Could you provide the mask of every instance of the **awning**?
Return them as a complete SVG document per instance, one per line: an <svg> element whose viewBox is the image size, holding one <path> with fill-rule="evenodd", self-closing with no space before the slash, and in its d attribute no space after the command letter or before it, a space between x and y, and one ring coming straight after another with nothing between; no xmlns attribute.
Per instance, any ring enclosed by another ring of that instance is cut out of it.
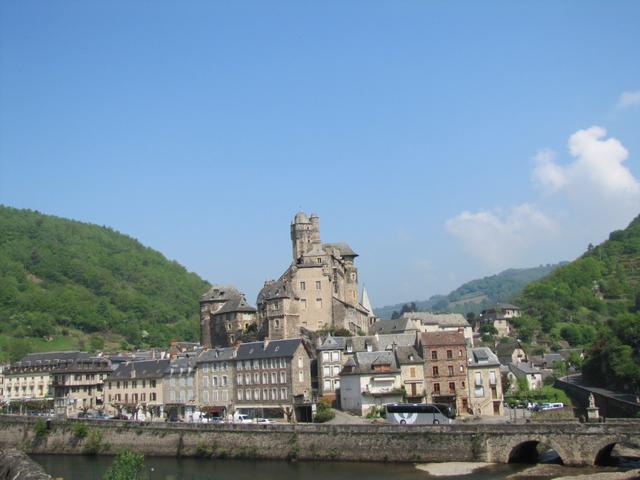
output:
<svg viewBox="0 0 640 480"><path fill-rule="evenodd" d="M200 412L201 411L205 413L222 413L227 409L223 406L204 406L200 408Z"/></svg>

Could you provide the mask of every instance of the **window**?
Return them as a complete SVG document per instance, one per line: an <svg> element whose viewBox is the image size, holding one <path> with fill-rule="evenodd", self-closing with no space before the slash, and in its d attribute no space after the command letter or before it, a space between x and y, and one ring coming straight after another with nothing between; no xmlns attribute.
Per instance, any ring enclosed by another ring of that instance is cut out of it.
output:
<svg viewBox="0 0 640 480"><path fill-rule="evenodd" d="M316 301L316 308L321 309L322 307L322 300L321 298L317 298Z"/></svg>
<svg viewBox="0 0 640 480"><path fill-rule="evenodd" d="M300 305L302 310L306 310L307 308L307 303L306 299L300 299Z"/></svg>
<svg viewBox="0 0 640 480"><path fill-rule="evenodd" d="M451 393L455 393L455 382L449 382L449 392Z"/></svg>
<svg viewBox="0 0 640 480"><path fill-rule="evenodd" d="M326 391L330 391L332 390L331 385L331 381L329 380L324 380L323 384L323 388L326 393Z"/></svg>
<svg viewBox="0 0 640 480"><path fill-rule="evenodd" d="M243 390L239 389L237 392L237 396L239 401L242 401L243 399Z"/></svg>
<svg viewBox="0 0 640 480"><path fill-rule="evenodd" d="M142 393L141 396L141 402L145 402L146 400L146 393Z"/></svg>
<svg viewBox="0 0 640 480"><path fill-rule="evenodd" d="M259 389L255 389L253 393L253 396L254 400L260 400L260 391Z"/></svg>
<svg viewBox="0 0 640 480"><path fill-rule="evenodd" d="M287 392L286 388L281 388L280 393L280 399L284 400L287 399Z"/></svg>
<svg viewBox="0 0 640 480"><path fill-rule="evenodd" d="M415 377L416 375L415 367L410 367L410 375L411 377Z"/></svg>
<svg viewBox="0 0 640 480"><path fill-rule="evenodd" d="M462 357L463 353L462 349L460 349L459 352L459 357Z"/></svg>
<svg viewBox="0 0 640 480"><path fill-rule="evenodd" d="M303 382L304 380L304 372L301 370L300 369L298 373L299 381L299 382Z"/></svg>
<svg viewBox="0 0 640 480"><path fill-rule="evenodd" d="M251 383L251 374L246 374L245 377L245 383L246 385L250 385Z"/></svg>
<svg viewBox="0 0 640 480"><path fill-rule="evenodd" d="M336 379L334 383L334 387L336 390L340 388L340 380L338 379Z"/></svg>
<svg viewBox="0 0 640 480"><path fill-rule="evenodd" d="M228 380L227 376L223 376L222 379L222 384L223 386L227 386L228 384Z"/></svg>
<svg viewBox="0 0 640 480"><path fill-rule="evenodd" d="M151 388L155 388L156 386L156 380L151 380L150 383ZM155 398L155 393L154 396Z"/></svg>
<svg viewBox="0 0 640 480"><path fill-rule="evenodd" d="M340 352L336 351L332 352L332 361L335 362L339 362L340 360Z"/></svg>
<svg viewBox="0 0 640 480"><path fill-rule="evenodd" d="M300 289L301 291L305 291L306 287L306 285L304 281L301 281L300 284Z"/></svg>
<svg viewBox="0 0 640 480"><path fill-rule="evenodd" d="M304 357L300 356L298 358L298 368L303 368L304 363L303 362L303 358Z"/></svg>
<svg viewBox="0 0 640 480"><path fill-rule="evenodd" d="M333 366L333 376L339 376L341 367L337 365Z"/></svg>
<svg viewBox="0 0 640 480"><path fill-rule="evenodd" d="M263 393L262 391L263 396L263 400L267 400L269 399L268 395L268 391L267 389L263 389Z"/></svg>
<svg viewBox="0 0 640 480"><path fill-rule="evenodd" d="M476 372L474 373L475 381L475 385L477 386L481 386L482 384L482 379L481 372Z"/></svg>
<svg viewBox="0 0 640 480"><path fill-rule="evenodd" d="M431 353L431 359L433 360L437 360L438 358L437 352L436 350L432 350Z"/></svg>
<svg viewBox="0 0 640 480"><path fill-rule="evenodd" d="M317 263L320 264L322 263L322 259L319 257L317 257L316 260Z"/></svg>
<svg viewBox="0 0 640 480"><path fill-rule="evenodd" d="M271 372L271 383L273 384L277 383L277 373L275 372Z"/></svg>
<svg viewBox="0 0 640 480"><path fill-rule="evenodd" d="M440 394L440 384L438 383L434 383L433 386L434 394Z"/></svg>
<svg viewBox="0 0 640 480"><path fill-rule="evenodd" d="M316 280L315 285L317 291L321 290L321 281L317 281Z"/></svg>
<svg viewBox="0 0 640 480"><path fill-rule="evenodd" d="M490 385L495 386L496 384L496 375L495 371L490 371L489 374L489 381Z"/></svg>
<svg viewBox="0 0 640 480"><path fill-rule="evenodd" d="M284 358L280 358L279 360L279 364L280 368L285 368L286 366L286 360Z"/></svg>
<svg viewBox="0 0 640 480"><path fill-rule="evenodd" d="M268 384L269 382L269 378L268 373L264 372L263 371L262 378L262 383L264 384Z"/></svg>
<svg viewBox="0 0 640 480"><path fill-rule="evenodd" d="M257 373L254 373L254 382L255 384L259 384L260 382L260 377L259 373L255 372Z"/></svg>
<svg viewBox="0 0 640 480"><path fill-rule="evenodd" d="M241 374L237 376L237 383L238 385L242 385L243 383L243 377Z"/></svg>
<svg viewBox="0 0 640 480"><path fill-rule="evenodd" d="M271 400L277 400L277 389L273 388L272 390L271 388Z"/></svg>
<svg viewBox="0 0 640 480"><path fill-rule="evenodd" d="M280 371L280 383L286 383L286 372L284 371Z"/></svg>
<svg viewBox="0 0 640 480"><path fill-rule="evenodd" d="M331 358L330 352L323 352L322 357L323 362L328 362L332 359Z"/></svg>
<svg viewBox="0 0 640 480"><path fill-rule="evenodd" d="M432 368L432 372L434 377L438 377L439 375L439 367L437 366L433 366Z"/></svg>
<svg viewBox="0 0 640 480"><path fill-rule="evenodd" d="M212 377L213 382L213 386L216 387L218 386L218 377Z"/></svg>
<svg viewBox="0 0 640 480"><path fill-rule="evenodd" d="M203 385L206 389L209 385L209 377L205 376L203 378Z"/></svg>
<svg viewBox="0 0 640 480"><path fill-rule="evenodd" d="M170 390L170 400L173 402L175 402L176 398L176 393L173 389L171 392Z"/></svg>
<svg viewBox="0 0 640 480"><path fill-rule="evenodd" d="M324 366L323 369L323 376L327 377L331 375L331 367L329 366Z"/></svg>
<svg viewBox="0 0 640 480"><path fill-rule="evenodd" d="M452 365L449 365L448 368L448 374L449 376L453 376L454 372L454 369Z"/></svg>
<svg viewBox="0 0 640 480"><path fill-rule="evenodd" d="M209 403L209 393L208 391L204 391L203 396L204 403Z"/></svg>
<svg viewBox="0 0 640 480"><path fill-rule="evenodd" d="M453 358L453 354L452 350L447 350L446 355L447 355L447 359L451 359Z"/></svg>
<svg viewBox="0 0 640 480"><path fill-rule="evenodd" d="M459 371L462 375L464 372L464 366L462 365L460 365L459 370Z"/></svg>
<svg viewBox="0 0 640 480"><path fill-rule="evenodd" d="M275 328L279 328L280 326L280 320L275 318L274 323Z"/></svg>

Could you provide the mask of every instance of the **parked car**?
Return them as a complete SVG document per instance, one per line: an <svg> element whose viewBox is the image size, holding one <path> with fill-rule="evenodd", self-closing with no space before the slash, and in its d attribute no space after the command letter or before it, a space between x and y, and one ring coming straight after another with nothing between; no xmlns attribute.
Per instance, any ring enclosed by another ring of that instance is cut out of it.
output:
<svg viewBox="0 0 640 480"><path fill-rule="evenodd" d="M270 419L264 418L257 418L256 421L257 423L262 424L269 424L273 423Z"/></svg>

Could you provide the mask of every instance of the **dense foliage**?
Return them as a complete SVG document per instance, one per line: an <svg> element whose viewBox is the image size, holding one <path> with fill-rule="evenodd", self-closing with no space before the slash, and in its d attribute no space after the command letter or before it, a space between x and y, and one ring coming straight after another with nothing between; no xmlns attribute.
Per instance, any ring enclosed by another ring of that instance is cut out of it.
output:
<svg viewBox="0 0 640 480"><path fill-rule="evenodd" d="M122 342L129 346L166 345L170 339L196 340L198 336L198 299L209 285L193 273L189 273L181 266L135 240L111 229L41 214L36 212L0 206L0 354L0 358L16 359L32 350L50 350L76 348L98 349L105 347L105 342Z"/></svg>
<svg viewBox="0 0 640 480"><path fill-rule="evenodd" d="M386 319L392 318L394 312L400 313L404 311L426 311L459 313L466 314L471 312L477 313L498 303L508 301L520 292L528 284L549 274L561 264L556 264L522 269L509 269L497 274L468 282L446 295L435 295L427 300L381 307L375 310L377 315L381 318Z"/></svg>
<svg viewBox="0 0 640 480"><path fill-rule="evenodd" d="M624 230L612 232L607 241L596 247L590 245L587 252L579 259L556 270L543 280L528 285L516 301L529 313L513 322L521 340L528 342L545 343L555 347L563 344L586 347L588 354L583 366L583 374L590 380L602 385L626 391L640 392L640 216Z"/></svg>
<svg viewBox="0 0 640 480"><path fill-rule="evenodd" d="M104 476L102 480L144 480L148 479L148 475L146 471L144 460L144 455L130 451L123 451L116 457L109 469Z"/></svg>

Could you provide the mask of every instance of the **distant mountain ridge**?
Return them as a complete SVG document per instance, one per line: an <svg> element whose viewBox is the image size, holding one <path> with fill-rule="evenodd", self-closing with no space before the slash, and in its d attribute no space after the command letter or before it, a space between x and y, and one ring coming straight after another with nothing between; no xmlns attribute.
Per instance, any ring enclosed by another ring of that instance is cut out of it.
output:
<svg viewBox="0 0 640 480"><path fill-rule="evenodd" d="M0 361L31 351L75 349L130 346L134 347L165 346L173 338L184 340L197 340L199 336L199 298L208 289L209 284L174 261L128 237L109 228L0 205L0 331Z"/></svg>
<svg viewBox="0 0 640 480"><path fill-rule="evenodd" d="M375 309L376 316L385 319L390 319L394 311L399 312L406 303L414 303L418 311L448 312L465 314L471 312L478 313L496 303L510 300L516 295L521 292L524 287L531 282L547 276L557 268L568 262L561 262L557 264L542 265L537 267L517 269L513 268L502 271L498 274L470 281L464 284L446 295L435 295L426 300L400 303Z"/></svg>

